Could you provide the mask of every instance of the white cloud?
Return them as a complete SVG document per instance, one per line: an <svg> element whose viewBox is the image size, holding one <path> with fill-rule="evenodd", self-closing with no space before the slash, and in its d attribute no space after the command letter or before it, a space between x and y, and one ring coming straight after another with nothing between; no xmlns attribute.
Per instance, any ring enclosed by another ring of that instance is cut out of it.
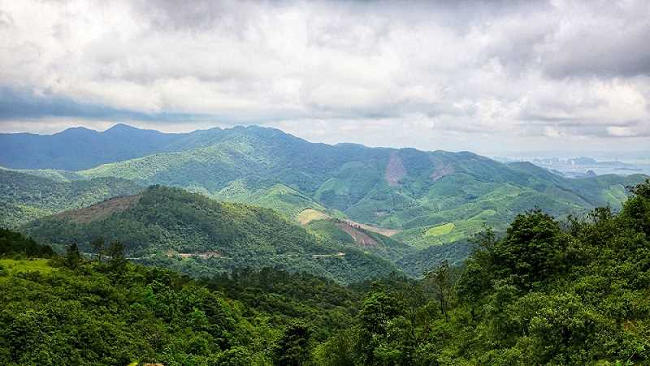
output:
<svg viewBox="0 0 650 366"><path fill-rule="evenodd" d="M629 136L648 136L650 114L650 48L646 45L650 32L650 5L647 1L591 2L553 1L499 3L487 1L470 6L460 3L347 2L303 1L260 2L210 1L110 1L71 0L62 2L0 0L0 87L27 90L33 94L147 114L198 114L223 123L260 123L279 126L319 141L337 142L345 139L375 145L390 144L430 148L515 147L526 141L549 148L570 142L596 146L607 138L611 147L637 144ZM2 130L16 128L17 114L7 113ZM188 122L187 129L204 126L206 120ZM37 126L47 126L47 112ZM61 120L76 120L74 114ZM620 137L620 145L610 142Z"/></svg>

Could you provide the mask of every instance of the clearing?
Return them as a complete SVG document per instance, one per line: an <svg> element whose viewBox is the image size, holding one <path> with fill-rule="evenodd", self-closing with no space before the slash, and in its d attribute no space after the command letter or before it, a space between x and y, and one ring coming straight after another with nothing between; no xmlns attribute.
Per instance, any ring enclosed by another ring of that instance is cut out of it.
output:
<svg viewBox="0 0 650 366"><path fill-rule="evenodd" d="M436 226L431 228L426 231L425 236L430 237L432 236L435 237L449 234L455 228L455 224L453 223L447 223L442 225Z"/></svg>
<svg viewBox="0 0 650 366"><path fill-rule="evenodd" d="M320 211L311 208L307 208L298 214L297 219L301 225L306 225L313 221L326 219L330 219L330 216Z"/></svg>
<svg viewBox="0 0 650 366"><path fill-rule="evenodd" d="M309 208L300 212L296 218L303 226L308 224L313 221L331 219L332 217L325 213L314 209ZM389 237L400 233L400 230L389 229L363 224L347 219L342 221L351 227L356 227L383 235Z"/></svg>
<svg viewBox="0 0 650 366"><path fill-rule="evenodd" d="M389 162L386 167L385 175L385 179L389 186L394 187L399 186L401 181L406 175L406 170L399 155L397 151L393 151L390 156Z"/></svg>
<svg viewBox="0 0 650 366"><path fill-rule="evenodd" d="M335 225L343 230L353 238L356 244L362 247L376 247L379 243L373 238L367 234L350 225L349 223L345 222L340 222Z"/></svg>
<svg viewBox="0 0 650 366"><path fill-rule="evenodd" d="M60 217L72 220L77 223L89 223L89 222L105 218L113 214L113 213L122 212L138 202L142 196L142 194L138 194L136 195L113 198L87 207L66 212L59 214Z"/></svg>
<svg viewBox="0 0 650 366"><path fill-rule="evenodd" d="M49 273L56 270L48 264L48 259L38 259L22 259L18 260L10 259L0 259L0 268L2 268L3 272L13 275L24 272L35 272Z"/></svg>

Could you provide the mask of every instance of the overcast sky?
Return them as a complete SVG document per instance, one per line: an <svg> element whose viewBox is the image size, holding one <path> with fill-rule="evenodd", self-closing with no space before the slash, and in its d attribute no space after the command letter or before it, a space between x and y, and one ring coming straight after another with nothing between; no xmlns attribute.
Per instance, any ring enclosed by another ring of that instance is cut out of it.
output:
<svg viewBox="0 0 650 366"><path fill-rule="evenodd" d="M277 1L261 2L217 1L164 1L0 0L0 131L50 133L78 125L101 130L119 122L166 131L181 131L241 124L256 124L276 127L312 141L362 143L374 146L411 146L423 149L470 150L481 152L528 150L647 150L650 140L650 1L453 1L427 2L339 1L321 2Z"/></svg>

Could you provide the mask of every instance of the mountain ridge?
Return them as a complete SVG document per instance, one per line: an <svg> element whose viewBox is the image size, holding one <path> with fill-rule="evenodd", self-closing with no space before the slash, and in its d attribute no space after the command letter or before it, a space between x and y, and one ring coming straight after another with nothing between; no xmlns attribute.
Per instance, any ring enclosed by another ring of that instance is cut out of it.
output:
<svg viewBox="0 0 650 366"><path fill-rule="evenodd" d="M161 151L141 157L114 162L75 172L75 176L88 179L106 177L126 179L143 186L160 184L202 193L212 198L257 204L278 210L291 219L296 219L299 212L307 208L326 209L359 223L402 231L393 238L420 247L449 243L465 239L477 232L486 224L501 230L517 213L539 207L557 216L583 213L595 207L609 205L618 209L627 196L626 187L642 182L644 175L602 176L580 179L563 178L536 166L524 164L504 164L471 152L423 151L411 148L373 148L355 144L332 145L313 143L275 129L256 126L238 126L232 128L203 130L178 135ZM455 224L450 232L431 229L449 223ZM117 125L117 129L131 128Z"/></svg>

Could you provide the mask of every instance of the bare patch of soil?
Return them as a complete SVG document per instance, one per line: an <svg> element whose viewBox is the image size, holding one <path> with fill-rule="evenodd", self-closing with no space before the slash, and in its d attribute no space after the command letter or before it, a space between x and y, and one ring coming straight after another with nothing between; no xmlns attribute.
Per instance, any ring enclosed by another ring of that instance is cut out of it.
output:
<svg viewBox="0 0 650 366"><path fill-rule="evenodd" d="M350 220L345 220L347 221L345 222L354 227L358 227L368 231L374 232L385 236L390 237L400 232L400 230L389 229L385 228L377 227L365 224L358 223Z"/></svg>
<svg viewBox="0 0 650 366"><path fill-rule="evenodd" d="M325 258L340 257L344 257L345 255L345 253L343 252L339 252L335 254L323 254L317 255L319 254L314 254L313 253L312 258Z"/></svg>
<svg viewBox="0 0 650 366"><path fill-rule="evenodd" d="M223 256L221 252L215 251L210 251L199 253L180 253L170 250L166 252L168 258L179 257L184 259L187 258L198 258L202 259L219 258L225 258L230 259Z"/></svg>
<svg viewBox="0 0 650 366"><path fill-rule="evenodd" d="M338 222L337 226L351 236L354 240L356 244L362 247L375 247L379 244L375 239L363 232L345 222Z"/></svg>
<svg viewBox="0 0 650 366"><path fill-rule="evenodd" d="M397 151L393 151L390 156L390 158L386 168L385 175L385 179L389 186L394 187L399 186L401 181L406 175L406 170L399 155Z"/></svg>
<svg viewBox="0 0 650 366"><path fill-rule="evenodd" d="M306 225L313 221L319 220L326 219L330 218L330 216L320 211L308 208L298 213L297 219L301 225Z"/></svg>
<svg viewBox="0 0 650 366"><path fill-rule="evenodd" d="M138 202L142 196L142 194L138 194L136 195L112 198L102 202L92 205L88 207L69 211L59 214L60 217L71 220L78 223L88 223L97 220L103 219L115 213L122 212Z"/></svg>
<svg viewBox="0 0 650 366"><path fill-rule="evenodd" d="M453 174L455 171L452 165L446 164L442 165L437 165L434 170L434 171L430 176L430 177L434 182L446 176Z"/></svg>

